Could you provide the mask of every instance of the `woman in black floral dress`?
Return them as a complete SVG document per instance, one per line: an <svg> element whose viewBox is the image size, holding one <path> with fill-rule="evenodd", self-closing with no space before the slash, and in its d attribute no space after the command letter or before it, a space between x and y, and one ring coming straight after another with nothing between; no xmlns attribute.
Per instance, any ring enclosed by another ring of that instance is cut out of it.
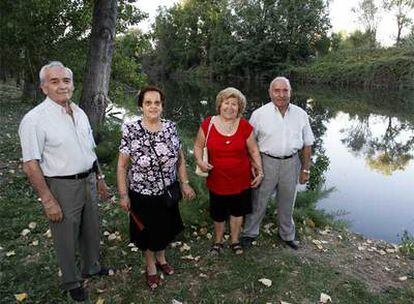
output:
<svg viewBox="0 0 414 304"><path fill-rule="evenodd" d="M131 122L124 123L122 127L122 135L117 171L118 188L121 207L130 213L130 238L139 248L145 252L146 266L146 280L150 289L155 289L162 283L160 278L157 274L157 268L169 275L173 274L174 270L166 260L165 249L178 233L184 228L179 211L178 204L167 206L163 197L166 187L178 182L177 174L181 191L185 198L192 199L195 195L188 182L185 161L175 123L161 118L165 100L163 92L159 88L150 86L142 89L138 96L138 106L142 113L142 118Z"/></svg>

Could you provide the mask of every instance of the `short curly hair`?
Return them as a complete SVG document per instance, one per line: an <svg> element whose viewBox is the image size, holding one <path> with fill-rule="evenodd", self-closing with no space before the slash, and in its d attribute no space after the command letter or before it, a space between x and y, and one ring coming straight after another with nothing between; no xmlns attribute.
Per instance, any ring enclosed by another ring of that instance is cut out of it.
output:
<svg viewBox="0 0 414 304"><path fill-rule="evenodd" d="M240 117L244 111L247 103L246 98L239 90L233 87L227 87L219 92L216 98L216 110L218 114L220 111L221 104L227 99L231 97L237 98L239 107L238 112L238 117Z"/></svg>
<svg viewBox="0 0 414 304"><path fill-rule="evenodd" d="M146 86L141 89L138 94L137 101L138 107L142 107L145 94L145 93L150 92L158 92L160 95L161 99L161 103L164 108L165 102L165 96L162 90L159 88L155 86Z"/></svg>

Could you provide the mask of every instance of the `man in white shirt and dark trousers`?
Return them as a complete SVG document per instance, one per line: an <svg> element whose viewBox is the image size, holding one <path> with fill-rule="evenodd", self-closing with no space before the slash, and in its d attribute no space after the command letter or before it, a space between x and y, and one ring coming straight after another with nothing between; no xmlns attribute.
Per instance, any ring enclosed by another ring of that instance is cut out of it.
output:
<svg viewBox="0 0 414 304"><path fill-rule="evenodd" d="M46 216L49 221L59 266L62 272L62 288L67 291L75 301L85 301L87 295L82 283L84 279L94 275L108 275L111 271L107 268L101 267L99 262L100 256L100 237L97 200L97 190L103 199L108 197L107 187L99 168L94 150L95 146L91 128L86 114L76 105L70 101L74 89L72 71L59 62L55 61L43 67L39 73L41 89L47 97L43 102L27 113L20 124L19 131L23 156L23 169L40 198ZM79 248L81 260L81 271L77 268L76 255L76 248Z"/></svg>
<svg viewBox="0 0 414 304"><path fill-rule="evenodd" d="M309 180L311 160L311 147L314 141L314 136L311 129L308 116L305 111L296 105L290 104L291 88L289 80L284 77L276 77L269 85L269 94L271 101L253 112L250 121L254 128L254 132L262 157L264 176L260 187L253 191L253 212L247 215L243 232L242 243L243 247L250 247L252 243L259 234L260 225L265 215L268 202L272 194L276 189L277 211L279 226L279 236L288 247L297 250L299 246L295 240L295 225L293 219L293 210L297 192L296 187L298 182L302 185Z"/></svg>

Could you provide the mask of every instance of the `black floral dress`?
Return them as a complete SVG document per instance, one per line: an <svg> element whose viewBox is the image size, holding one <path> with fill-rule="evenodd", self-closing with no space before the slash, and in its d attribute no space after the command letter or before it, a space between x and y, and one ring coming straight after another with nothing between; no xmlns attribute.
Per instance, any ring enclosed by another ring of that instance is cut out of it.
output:
<svg viewBox="0 0 414 304"><path fill-rule="evenodd" d="M142 250L148 250L155 251L164 250L177 234L182 231L183 225L177 204L174 208L167 208L161 197L164 191L164 187L169 185L177 180L177 166L179 157L180 143L176 125L168 120L162 120L162 129L157 132L150 132L143 128L140 119L130 122L124 123L122 127L122 137L119 151L129 156L131 161L131 165L128 172L129 194L131 201L131 210L142 223L144 228L140 230L131 216L130 221L130 239Z"/></svg>

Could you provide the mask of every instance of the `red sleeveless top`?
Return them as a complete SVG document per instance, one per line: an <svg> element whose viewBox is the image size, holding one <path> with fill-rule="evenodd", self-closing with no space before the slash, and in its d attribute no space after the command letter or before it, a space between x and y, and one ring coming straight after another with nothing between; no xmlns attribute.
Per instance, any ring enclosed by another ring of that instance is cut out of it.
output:
<svg viewBox="0 0 414 304"><path fill-rule="evenodd" d="M209 159L209 163L214 167L209 172L206 182L207 188L215 194L224 195L238 194L250 187L250 184L252 179L251 168L246 141L254 129L246 119L241 118L237 129L234 135L228 136L220 134L213 124L210 131L207 141L207 146ZM211 117L208 117L202 122L201 127L206 137Z"/></svg>

